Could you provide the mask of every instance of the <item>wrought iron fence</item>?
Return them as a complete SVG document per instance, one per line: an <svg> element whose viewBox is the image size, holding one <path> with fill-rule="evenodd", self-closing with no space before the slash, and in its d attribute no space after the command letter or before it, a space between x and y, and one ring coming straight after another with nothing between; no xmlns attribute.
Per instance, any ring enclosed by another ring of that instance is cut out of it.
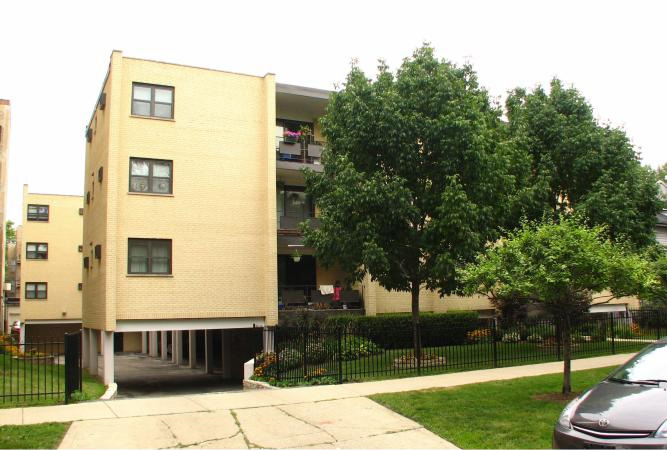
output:
<svg viewBox="0 0 667 450"><path fill-rule="evenodd" d="M363 327L351 320L347 325L304 327L275 327L264 331L270 334L264 342L273 342L272 352L257 355L255 366L263 379L293 383L327 377L327 382L342 382L368 378L407 376L518 365L562 360L563 354L561 343L561 329L551 320L502 321L495 319L479 319L462 327L442 326L436 321L429 321L418 328L423 352L418 360L413 353L413 329L408 317L399 326L394 320L389 327L376 325ZM647 344L667 334L667 313L655 310L635 310L623 312L587 314L583 320L573 325L571 335L572 359L638 351Z"/></svg>
<svg viewBox="0 0 667 450"><path fill-rule="evenodd" d="M81 367L81 331L66 334L63 341L39 341L20 343L8 336L0 338L0 402L5 403L25 402L43 399L64 399L66 403L70 401L72 392L81 389L82 380Z"/></svg>

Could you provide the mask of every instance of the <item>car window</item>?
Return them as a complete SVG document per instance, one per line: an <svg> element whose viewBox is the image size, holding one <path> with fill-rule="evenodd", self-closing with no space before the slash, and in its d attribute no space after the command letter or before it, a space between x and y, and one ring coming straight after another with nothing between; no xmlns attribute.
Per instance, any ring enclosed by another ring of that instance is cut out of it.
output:
<svg viewBox="0 0 667 450"><path fill-rule="evenodd" d="M667 343L653 345L643 351L611 375L612 378L633 382L644 380L663 380L667 379Z"/></svg>

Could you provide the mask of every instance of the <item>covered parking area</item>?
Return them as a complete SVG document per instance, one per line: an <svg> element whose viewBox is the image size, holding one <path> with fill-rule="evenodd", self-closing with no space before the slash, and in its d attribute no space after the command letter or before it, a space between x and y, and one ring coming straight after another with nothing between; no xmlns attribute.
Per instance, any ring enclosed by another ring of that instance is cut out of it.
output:
<svg viewBox="0 0 667 450"><path fill-rule="evenodd" d="M240 388L243 377L243 364L264 348L263 318L237 319L146 320L118 321L115 332L84 329L84 348L83 363L90 373L97 373L107 385L115 382L118 386L118 397L131 397L186 393L214 392Z"/></svg>

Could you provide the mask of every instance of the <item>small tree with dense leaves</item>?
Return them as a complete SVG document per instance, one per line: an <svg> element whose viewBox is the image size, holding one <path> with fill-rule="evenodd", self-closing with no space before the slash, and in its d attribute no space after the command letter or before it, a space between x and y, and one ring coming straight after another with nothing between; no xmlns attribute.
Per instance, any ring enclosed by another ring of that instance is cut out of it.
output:
<svg viewBox="0 0 667 450"><path fill-rule="evenodd" d="M602 296L601 292L610 291L611 295L604 295L604 302L623 296L636 294L655 284L646 261L638 256L626 253L606 238L605 230L600 227L589 229L572 219L563 219L558 223L533 224L527 223L478 257L476 261L464 268L463 277L467 292L484 294L497 303L506 300L525 302L540 302L552 316L560 331L559 336L563 350L564 370L562 393L566 394L570 392L571 337L573 325L579 321L588 310L596 296Z"/></svg>
<svg viewBox="0 0 667 450"><path fill-rule="evenodd" d="M418 329L420 288L424 287L446 293L458 288L457 266L483 249L486 242L497 238L512 199L513 179L507 172L508 160L502 142L504 127L500 119L501 111L490 102L486 91L478 86L476 75L469 66L460 67L435 58L431 47L424 46L405 59L395 75L381 62L376 80L369 79L354 65L342 90L331 95L325 116L321 120L323 134L327 141L323 173L305 172L307 191L316 201L321 225L318 230L304 227L305 244L314 247L318 261L326 267L337 264L358 281L367 274L387 290L411 292L414 351L419 368L421 352Z"/></svg>

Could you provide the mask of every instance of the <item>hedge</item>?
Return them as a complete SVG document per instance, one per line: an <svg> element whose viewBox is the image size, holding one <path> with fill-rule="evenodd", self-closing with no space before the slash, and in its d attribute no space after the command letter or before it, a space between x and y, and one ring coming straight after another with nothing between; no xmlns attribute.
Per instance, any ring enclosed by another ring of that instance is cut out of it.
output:
<svg viewBox="0 0 667 450"><path fill-rule="evenodd" d="M324 323L325 328L330 329L342 328L348 333L364 337L385 349L400 348L411 348L413 344L411 313L401 313L373 316L333 316L326 319ZM423 347L465 344L467 334L481 325L477 312L473 311L458 311L445 313L420 313L420 327Z"/></svg>

